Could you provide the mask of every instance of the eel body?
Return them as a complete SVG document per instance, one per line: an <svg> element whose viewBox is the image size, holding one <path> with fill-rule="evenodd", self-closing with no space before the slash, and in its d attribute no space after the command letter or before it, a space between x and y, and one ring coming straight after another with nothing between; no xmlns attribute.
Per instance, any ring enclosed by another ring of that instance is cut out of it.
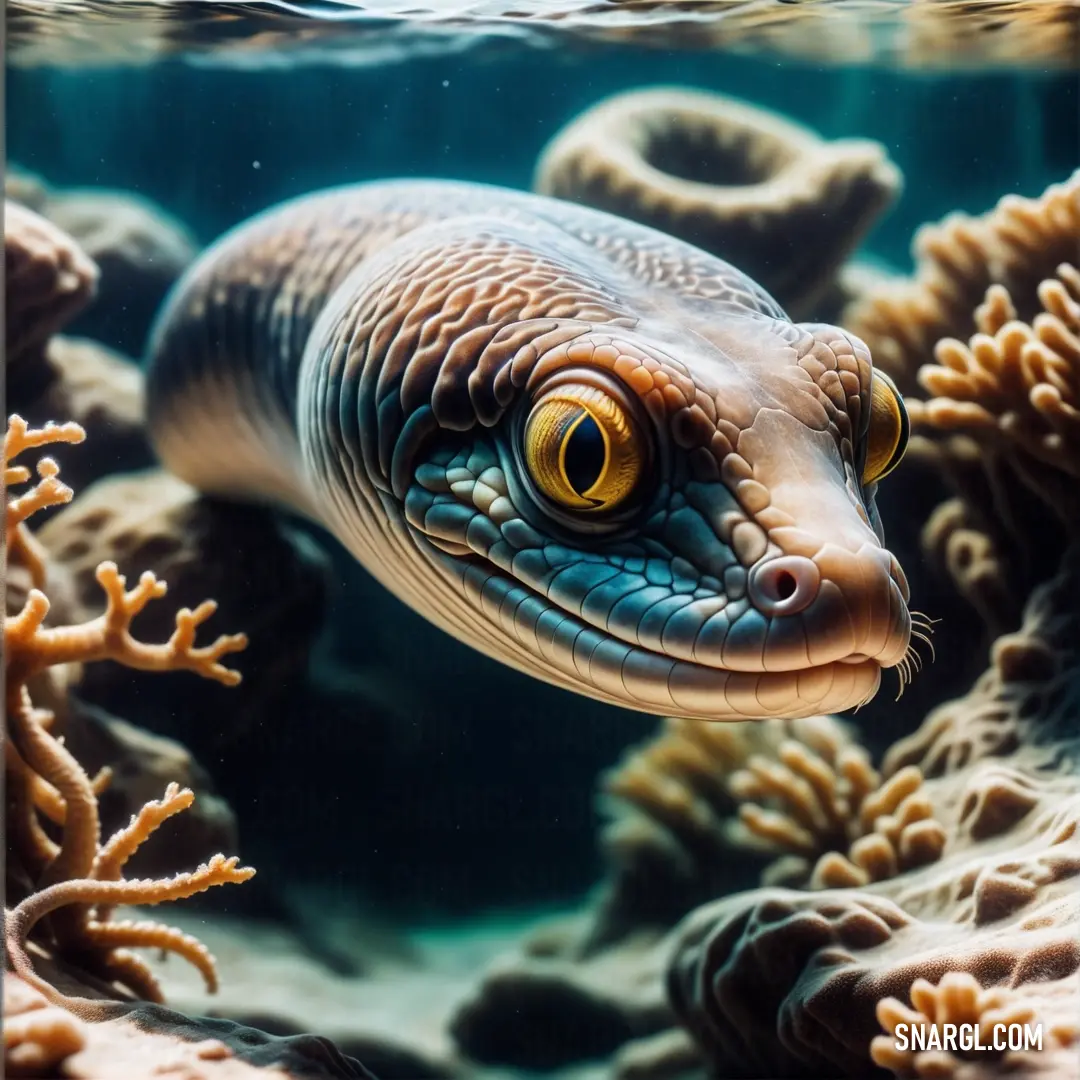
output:
<svg viewBox="0 0 1080 1080"><path fill-rule="evenodd" d="M903 571L884 545L873 496L884 459L902 452L876 405L886 392L863 342L833 326L791 323L769 294L732 266L664 234L568 202L478 185L433 181L394 181L332 189L280 205L233 230L207 251L174 289L151 338L148 384L149 426L164 465L205 492L282 503L322 523L386 588L455 637L532 676L608 702L652 712L711 719L793 717L854 707L876 693L882 670L904 660L912 630Z"/></svg>

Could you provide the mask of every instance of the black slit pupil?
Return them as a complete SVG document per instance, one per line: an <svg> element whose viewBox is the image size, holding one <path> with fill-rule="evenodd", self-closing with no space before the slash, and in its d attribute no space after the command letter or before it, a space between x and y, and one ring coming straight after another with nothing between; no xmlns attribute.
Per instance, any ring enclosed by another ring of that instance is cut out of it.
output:
<svg viewBox="0 0 1080 1080"><path fill-rule="evenodd" d="M573 429L566 444L564 460L566 476L571 487L578 495L582 495L594 485L603 472L606 455L603 437L599 427L591 415L586 415L584 419Z"/></svg>

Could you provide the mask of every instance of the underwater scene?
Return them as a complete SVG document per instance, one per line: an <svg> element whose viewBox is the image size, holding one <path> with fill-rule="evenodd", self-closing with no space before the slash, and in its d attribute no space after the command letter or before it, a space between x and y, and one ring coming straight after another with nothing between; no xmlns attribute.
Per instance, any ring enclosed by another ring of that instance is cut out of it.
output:
<svg viewBox="0 0 1080 1080"><path fill-rule="evenodd" d="M8 0L5 31L5 1075L78 1080L652 1080L1080 1077L1080 6L1072 0L272 0Z"/></svg>

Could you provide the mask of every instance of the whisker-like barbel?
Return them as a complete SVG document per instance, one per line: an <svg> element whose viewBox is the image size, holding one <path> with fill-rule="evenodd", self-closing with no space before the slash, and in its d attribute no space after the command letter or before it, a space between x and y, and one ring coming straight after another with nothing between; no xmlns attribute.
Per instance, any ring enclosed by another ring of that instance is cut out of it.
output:
<svg viewBox="0 0 1080 1080"><path fill-rule="evenodd" d="M402 180L331 190L282 205L239 227L206 252L175 289L150 344L148 403L151 431L163 463L203 491L282 502L324 524L380 582L430 620L470 645L533 676L602 700L651 712L716 719L802 715L851 707L875 695L882 668L902 663L913 631L904 573L885 547L874 500L877 481L900 460L907 428L899 396L860 340L833 326L792 323L768 294L733 266L661 233L558 200L470 184Z"/></svg>

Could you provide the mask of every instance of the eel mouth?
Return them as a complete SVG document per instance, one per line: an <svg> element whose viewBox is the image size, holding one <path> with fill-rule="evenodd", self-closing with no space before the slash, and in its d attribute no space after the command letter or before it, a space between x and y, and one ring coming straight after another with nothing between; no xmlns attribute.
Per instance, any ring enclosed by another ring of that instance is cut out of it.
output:
<svg viewBox="0 0 1080 1080"><path fill-rule="evenodd" d="M466 596L471 609L481 617L458 622L451 630L488 655L543 680L604 701L640 711L707 720L790 718L845 711L870 701L880 687L882 662L859 652L821 663L780 671L726 669L672 656L619 638L555 604L526 583L509 577L482 556L454 557L429 546L430 557Z"/></svg>

